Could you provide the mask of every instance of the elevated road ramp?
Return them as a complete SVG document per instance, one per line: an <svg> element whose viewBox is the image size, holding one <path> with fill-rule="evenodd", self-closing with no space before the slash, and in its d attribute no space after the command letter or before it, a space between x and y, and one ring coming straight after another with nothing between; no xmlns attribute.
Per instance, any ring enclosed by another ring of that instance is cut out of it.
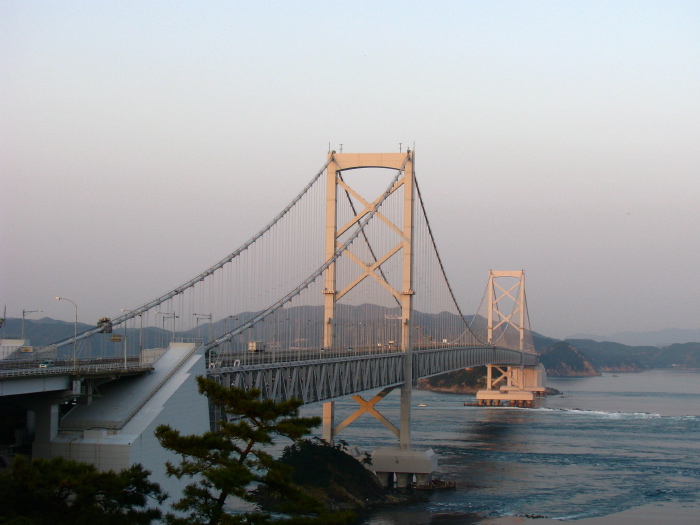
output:
<svg viewBox="0 0 700 525"><path fill-rule="evenodd" d="M207 374L203 352L193 343L173 343L153 365L153 371L145 376L125 378L102 385L90 404L76 406L62 419L54 433L48 429L40 435L38 429L33 449L34 457L61 457L92 463L102 470L120 470L139 463L152 472L151 480L159 483L169 494L179 494L182 489L178 480L165 476L166 461L177 462L177 457L161 447L153 433L159 424L167 424L186 434L202 433L210 429L208 400L197 391L196 376Z"/></svg>

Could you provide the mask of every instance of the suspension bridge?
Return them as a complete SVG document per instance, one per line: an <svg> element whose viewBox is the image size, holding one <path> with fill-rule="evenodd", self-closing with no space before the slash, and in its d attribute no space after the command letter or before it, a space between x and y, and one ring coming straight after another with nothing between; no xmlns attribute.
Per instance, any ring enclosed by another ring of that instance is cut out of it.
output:
<svg viewBox="0 0 700 525"><path fill-rule="evenodd" d="M142 452L127 454L131 462L147 457L144 435L165 416L168 399L184 395L178 388L189 383L188 398L176 406L200 407L192 417L201 423L202 402L194 400L190 376L201 372L228 387L259 388L262 397L279 401L295 397L306 403L323 403L323 438L332 442L335 436L364 413L374 417L398 438L397 446L376 450L372 462L386 484L393 473L401 486L414 474L425 481L438 464L432 451L416 451L411 445L411 391L417 379L477 365L488 365L487 388L478 394L481 404L530 404L534 393L544 390L544 373L535 355L527 311L523 271L491 271L482 301L475 312L465 316L454 295L437 248L415 172L414 151L376 154L330 152L324 165L277 216L240 247L198 275L158 297L117 317L100 319L95 328L49 346L32 350L32 357L51 363L43 369L27 364L27 355L1 360L0 393L8 398L43 392L62 392L42 405L49 421L37 426L34 449L36 455L72 454L65 444L122 445L133 448L140 438ZM400 421L392 423L378 411L378 403L397 387L401 395ZM334 400L351 395L358 403L357 411L341 423L335 420ZM56 399L76 398L79 405L59 419ZM205 409L207 426L221 417ZM381 390L371 399L363 399L362 392ZM164 412L156 417L153 406Z"/></svg>

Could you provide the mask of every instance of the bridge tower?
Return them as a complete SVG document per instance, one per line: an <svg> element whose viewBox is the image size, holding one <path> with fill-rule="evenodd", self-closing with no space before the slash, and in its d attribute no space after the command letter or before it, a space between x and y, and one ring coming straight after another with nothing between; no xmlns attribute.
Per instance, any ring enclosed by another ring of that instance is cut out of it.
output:
<svg viewBox="0 0 700 525"><path fill-rule="evenodd" d="M395 224L382 215L381 220L401 237L398 244L385 253L373 253L374 263L367 263L351 255L362 271L362 275L342 290L337 290L336 263L332 263L325 272L324 305L324 347L334 347L334 320L336 303L353 288L365 279L374 279L394 297L400 307L401 329L400 347L404 354L403 365L403 381L401 385L400 422L397 428L376 410L375 405L397 386L388 387L368 401L357 395L352 397L361 407L338 426L334 425L334 401L326 402L323 408L323 439L332 443L336 434L365 413L369 413L399 438L399 447L376 449L373 454L373 464L378 475L386 484L395 473L398 486L406 486L415 474L420 482L426 482L437 467L437 457L433 451L418 451L412 449L410 432L411 420L411 402L413 381L411 328L413 304L413 246L415 185L414 176L414 153L408 149L405 153L330 153L327 174L325 257L328 261L341 245L340 237L355 226L382 201L383 194L372 200L364 198L343 179L342 172L362 168L383 168L397 170L401 172L390 192L403 191L403 203L402 224ZM362 209L355 209L353 217L345 224L338 225L338 196L341 191L346 192L360 202ZM380 269L382 263L394 256L400 256L402 268L401 289L396 289L386 280Z"/></svg>
<svg viewBox="0 0 700 525"><path fill-rule="evenodd" d="M509 323L516 329L519 336L519 350L523 350L525 327L525 280L524 271L498 271L490 270L487 288L488 306L487 343L494 344L494 330ZM515 304L510 314L506 315L500 309L501 301L509 297ZM501 286L497 279L501 277L514 278L519 280L507 289ZM511 293L517 290L516 294Z"/></svg>
<svg viewBox="0 0 700 525"><path fill-rule="evenodd" d="M498 271L490 270L487 288L488 305L487 320L487 343L496 345L502 337L510 341L510 347L516 347L522 352L526 352L525 339L529 331L527 323L527 309L525 295L525 271ZM477 403L485 405L496 405L505 404L521 406L532 406L534 399L534 393L544 393L546 376L542 364L535 367L526 367L523 360L519 366L509 366L487 365L487 389L477 392ZM504 303L509 301L512 306L510 313L503 309ZM509 279L508 285L501 285L500 278ZM517 341L511 340L517 336ZM500 384L499 388L495 389Z"/></svg>

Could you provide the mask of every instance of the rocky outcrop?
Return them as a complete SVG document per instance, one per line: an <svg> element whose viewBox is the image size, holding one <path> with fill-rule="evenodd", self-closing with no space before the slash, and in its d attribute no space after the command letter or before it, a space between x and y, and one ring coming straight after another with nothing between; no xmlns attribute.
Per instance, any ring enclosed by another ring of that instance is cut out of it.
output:
<svg viewBox="0 0 700 525"><path fill-rule="evenodd" d="M647 369L645 367L641 367L633 363L628 364L624 364L613 366L599 366L598 369L599 372L611 372L615 373L620 372L640 372Z"/></svg>
<svg viewBox="0 0 700 525"><path fill-rule="evenodd" d="M600 375L599 371L590 359L575 347L566 342L557 342L540 355L540 362L544 364L548 376L553 377L586 377Z"/></svg>
<svg viewBox="0 0 700 525"><path fill-rule="evenodd" d="M387 503L387 494L374 473L367 469L363 463L371 463L371 459L367 454L361 461L346 452L345 442L341 440L338 445L331 445L319 439L302 439L285 448L281 461L293 468L292 481L306 492L322 502L330 511L363 509L368 506Z"/></svg>
<svg viewBox="0 0 700 525"><path fill-rule="evenodd" d="M418 388L424 390L429 390L435 392L455 394L476 394L477 391L482 388L478 388L461 384L455 384L451 386L447 387L439 387L433 386L425 379L420 379L418 383Z"/></svg>
<svg viewBox="0 0 700 525"><path fill-rule="evenodd" d="M419 380L417 388L438 392L460 394L474 394L479 390L485 388L486 382L486 366L479 366L455 371Z"/></svg>

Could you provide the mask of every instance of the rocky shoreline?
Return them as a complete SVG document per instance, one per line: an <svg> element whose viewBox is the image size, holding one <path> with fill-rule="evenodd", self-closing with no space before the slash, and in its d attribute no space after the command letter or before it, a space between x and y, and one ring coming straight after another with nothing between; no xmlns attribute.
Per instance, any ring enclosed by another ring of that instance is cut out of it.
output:
<svg viewBox="0 0 700 525"><path fill-rule="evenodd" d="M424 379L418 381L418 389L434 392L441 393L464 395L474 395L483 387L477 387L461 384L455 384L451 386L432 386ZM562 393L558 390L547 386L545 390L545 395L559 395Z"/></svg>

